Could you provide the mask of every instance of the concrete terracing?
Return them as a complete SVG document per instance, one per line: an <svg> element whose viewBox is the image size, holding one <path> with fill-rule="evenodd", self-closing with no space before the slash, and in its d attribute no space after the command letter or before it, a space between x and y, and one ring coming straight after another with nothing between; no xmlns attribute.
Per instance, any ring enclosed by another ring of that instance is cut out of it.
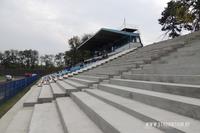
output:
<svg viewBox="0 0 200 133"><path fill-rule="evenodd" d="M43 84L39 83L38 86L33 86L29 92L0 120L0 133L134 133L159 133L163 132L168 133L200 133L200 53L200 32L195 33L174 39L157 43L141 48L128 50L117 54L104 60L97 62L92 65L65 76L70 78L63 78Z"/></svg>

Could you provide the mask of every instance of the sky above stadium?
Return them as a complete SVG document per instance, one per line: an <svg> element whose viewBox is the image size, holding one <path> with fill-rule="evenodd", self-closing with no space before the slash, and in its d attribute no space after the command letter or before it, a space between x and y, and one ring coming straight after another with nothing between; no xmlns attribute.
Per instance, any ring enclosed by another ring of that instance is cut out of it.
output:
<svg viewBox="0 0 200 133"><path fill-rule="evenodd" d="M42 54L55 54L59 52L63 52L69 49L67 41L71 37L76 35L81 36L85 33L94 33L103 27L106 28L120 29L122 27L124 19L125 18L127 24L134 27L139 28L141 35L142 40L145 45L155 42L160 41L162 38L163 32L160 31L161 27L158 23L159 18L161 13L169 0L0 0L0 52L9 49L18 49L16 50L33 49L38 50Z"/></svg>

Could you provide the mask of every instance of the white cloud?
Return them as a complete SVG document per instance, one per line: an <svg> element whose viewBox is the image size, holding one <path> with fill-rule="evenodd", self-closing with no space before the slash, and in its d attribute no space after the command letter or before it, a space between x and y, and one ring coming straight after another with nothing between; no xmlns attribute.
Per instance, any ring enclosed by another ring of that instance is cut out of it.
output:
<svg viewBox="0 0 200 133"><path fill-rule="evenodd" d="M141 33L142 39L145 44L151 43L160 39L159 37L161 34L160 27L157 20L160 16L161 12L166 4L167 0L108 0L95 1L93 0L47 0L0 0L0 44L1 50L10 49L26 49L30 48L39 50L42 54L49 53L53 53L62 52L68 49L67 40L74 35L82 35L85 33L94 33L100 28L104 27L115 28L119 28L122 24L125 17L128 24L135 25L139 28Z"/></svg>

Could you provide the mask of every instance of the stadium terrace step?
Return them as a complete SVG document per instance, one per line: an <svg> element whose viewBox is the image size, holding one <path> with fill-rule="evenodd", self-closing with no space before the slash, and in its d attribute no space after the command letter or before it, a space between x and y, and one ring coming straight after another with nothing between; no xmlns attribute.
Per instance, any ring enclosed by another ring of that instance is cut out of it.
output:
<svg viewBox="0 0 200 133"><path fill-rule="evenodd" d="M87 73L89 74L85 73L80 74L84 76L86 75L87 76L93 76L97 77L108 78L106 79L110 78L110 76L105 74L99 74Z"/></svg>
<svg viewBox="0 0 200 133"><path fill-rule="evenodd" d="M196 51L200 50L199 42L200 40L197 40L193 42L188 45L186 46L188 47L184 47L180 49L177 49L178 54L180 52Z"/></svg>
<svg viewBox="0 0 200 133"><path fill-rule="evenodd" d="M91 95L119 109L145 122L168 122L173 121L174 123L177 122L188 122L189 124L190 125L183 127L185 126L179 127L180 126L174 127L170 127L170 126L166 128L167 127L162 128L160 127L161 130L172 133L172 132L176 132L176 133L180 132L195 133L199 133L200 129L200 122L194 119L187 117L168 111L151 106L132 100L125 98L103 91L96 89L91 89L93 90L87 89L86 92Z"/></svg>
<svg viewBox="0 0 200 133"><path fill-rule="evenodd" d="M192 84L200 85L200 75L175 75L159 74L131 74L126 73L122 74L121 78L125 79L138 80L154 81L163 82L177 83Z"/></svg>
<svg viewBox="0 0 200 133"><path fill-rule="evenodd" d="M53 94L54 98L59 97L64 97L66 94L66 92L61 88L60 87L57 83L52 83L50 84Z"/></svg>
<svg viewBox="0 0 200 133"><path fill-rule="evenodd" d="M200 32L196 32L191 34L165 41L160 42L140 48L134 48L121 52L102 60L91 64L77 71L65 75L66 80L59 77L48 75L37 83L40 87L33 87L27 94L25 98L19 102L0 121L0 132L4 133L7 127L6 133L43 133L47 132L58 133L72 133L76 132L85 133L130 133L134 132L139 133L158 133L162 132L171 133L185 132L190 133L199 133L200 129L200 84L199 80L200 70L199 54L200 46ZM172 126L167 128L163 127L147 127L147 122L156 122L158 125L163 122L182 123L189 123L188 127L182 126ZM80 84L88 81L102 82L92 85L89 90L87 84ZM54 98L64 94L72 97ZM56 82L49 85L53 80ZM73 77L71 80L69 77Z"/></svg>
<svg viewBox="0 0 200 133"><path fill-rule="evenodd" d="M130 69L131 68L136 68L136 65L134 64L127 64L123 63L125 64L121 63L123 64L112 65L99 67L100 70L125 70L126 71ZM98 70L98 69L97 68L97 70Z"/></svg>
<svg viewBox="0 0 200 133"><path fill-rule="evenodd" d="M71 94L72 98L85 113L95 122L104 133L120 133L118 132L127 133L133 133L133 131L136 133L160 133L163 132L155 128L145 128L145 123L120 110L116 108L111 106L112 105L107 104L100 100L84 92L77 92Z"/></svg>
<svg viewBox="0 0 200 133"><path fill-rule="evenodd" d="M117 63L113 64L109 63L111 64L106 64L100 67L103 68L107 68L114 67L112 68L117 67L115 68L123 67L127 68L131 67L134 68L135 67L136 69L137 65L135 62L125 62L123 63Z"/></svg>
<svg viewBox="0 0 200 133"><path fill-rule="evenodd" d="M142 61L146 64L151 62L152 60L152 58L142 57L138 58L131 58L124 61L128 63L129 62L133 62Z"/></svg>
<svg viewBox="0 0 200 133"><path fill-rule="evenodd" d="M143 48L144 49L139 49L139 53L144 52L148 52L154 50L173 50L179 48L180 48L186 45L184 41L179 41L181 42L171 42L173 43L164 42L163 44L159 43L155 43L150 46L150 45Z"/></svg>
<svg viewBox="0 0 200 133"><path fill-rule="evenodd" d="M131 70L132 74L169 74L184 75L200 75L200 70L199 72L200 67L198 66L190 65L192 66L181 66L177 64L178 65L174 65L170 67L170 65L165 66L167 67L163 66L155 67L153 68L134 69Z"/></svg>
<svg viewBox="0 0 200 133"><path fill-rule="evenodd" d="M197 54L195 55L196 57L190 56L179 58L171 57L167 57L160 59L162 60L157 61L157 63L159 63L163 64L163 63L172 65L173 64L178 65L179 64L183 64L185 66L186 65L195 64L200 66L199 57L200 59L200 53L197 57Z"/></svg>
<svg viewBox="0 0 200 133"><path fill-rule="evenodd" d="M30 123L29 132L27 133L64 133L64 131L61 122L59 118L59 115L57 111L56 106L54 102L50 103L38 104L37 103L34 107L32 118Z"/></svg>
<svg viewBox="0 0 200 133"><path fill-rule="evenodd" d="M63 81L57 81L58 85L65 91L68 96L69 96L71 92L73 92L80 91L78 89L74 87Z"/></svg>
<svg viewBox="0 0 200 133"><path fill-rule="evenodd" d="M158 54L162 56L168 55L168 54L177 50L176 48L168 47L167 48L159 49L155 49L157 48L150 50L147 51L143 49L139 49L138 51L138 55L136 55L136 57L141 57L139 55L142 55L144 57L148 57L148 55Z"/></svg>
<svg viewBox="0 0 200 133"><path fill-rule="evenodd" d="M198 98L200 98L200 85L181 84L175 83L160 82L152 81L133 80L126 79L110 79L110 83L113 84L123 86L135 88L140 89L155 91L167 93L179 95L191 97Z"/></svg>
<svg viewBox="0 0 200 133"><path fill-rule="evenodd" d="M142 70L146 71L147 70L156 70L161 71L161 69L166 70L171 70L169 69L173 70L173 68L175 72L176 69L199 69L200 67L200 63L198 62L195 63L195 62L191 64L189 62L188 64L186 63L181 65L177 63L175 64L176 63L161 64L153 64L149 65L151 64L142 65Z"/></svg>
<svg viewBox="0 0 200 133"><path fill-rule="evenodd" d="M149 62L143 60L133 61L135 60L127 62L126 61L122 61L114 63L111 63L109 64L110 66L115 65L119 65L119 66L123 64L124 63L126 65L133 64L137 66L141 64L148 64Z"/></svg>
<svg viewBox="0 0 200 133"><path fill-rule="evenodd" d="M145 62L143 63L147 63L151 62L152 59L150 58L143 58L139 57L141 58L128 58L125 60L119 60L114 62L114 61L109 64L115 64L128 63L133 63L134 65L134 62L141 61Z"/></svg>
<svg viewBox="0 0 200 133"><path fill-rule="evenodd" d="M78 78L70 78L70 80L72 80L78 82L87 86L89 86L87 87L94 85L92 84L97 84L99 82L90 80Z"/></svg>
<svg viewBox="0 0 200 133"><path fill-rule="evenodd" d="M98 90L99 89L124 97L132 99L137 101L142 102L146 104L154 106L170 111L186 116L196 119L200 120L200 99L192 98L170 94L157 92L145 90L137 89L123 86L107 84L99 84L98 86Z"/></svg>
<svg viewBox="0 0 200 133"><path fill-rule="evenodd" d="M42 87L33 86L31 89L34 89L32 91L23 104L24 107L33 106L37 103L38 103L38 98L41 91L41 89Z"/></svg>
<svg viewBox="0 0 200 133"><path fill-rule="evenodd" d="M125 55L131 52L133 52L138 48L132 48L121 52L109 57L109 58L102 60L92 64L92 65L86 67L79 70L74 73L68 74L70 76L76 75L76 74L80 73L93 69L97 67L105 64L116 59L120 58Z"/></svg>
<svg viewBox="0 0 200 133"><path fill-rule="evenodd" d="M29 125L31 118L33 110L33 107L28 107L21 109L14 117L7 128L5 132L6 133L27 133L28 131Z"/></svg>
<svg viewBox="0 0 200 133"><path fill-rule="evenodd" d="M134 53L127 54L125 58L138 58L145 57L143 58L147 57L152 59L156 59L152 57L157 57L155 58L162 56L164 56L170 54L166 51L160 50L153 50L148 52L142 53L136 53L138 54Z"/></svg>
<svg viewBox="0 0 200 133"><path fill-rule="evenodd" d="M180 57L183 56L189 56L200 53L198 52L200 49L199 42L195 42L198 44L196 46L194 43L187 47L184 47L180 49L177 49L177 52L174 52L169 55L170 56Z"/></svg>
<svg viewBox="0 0 200 133"><path fill-rule="evenodd" d="M71 98L57 98L56 101L56 103L58 110L62 123L63 127L64 127L64 131L67 133L102 133L102 132L88 117L72 100Z"/></svg>
<svg viewBox="0 0 200 133"><path fill-rule="evenodd" d="M97 72L105 70L103 71L109 71L107 72L112 71L126 71L126 70L130 68L128 67L118 67L120 66L116 67L110 67L112 66L108 67L105 69L106 68L102 68L100 67L94 70L90 70L89 72Z"/></svg>
<svg viewBox="0 0 200 133"><path fill-rule="evenodd" d="M105 79L108 79L108 77L104 76L106 77L101 76L103 77L98 76L100 77L97 76L85 75L76 75L78 76L74 76L78 78L90 80L99 82Z"/></svg>
<svg viewBox="0 0 200 133"><path fill-rule="evenodd" d="M104 74L108 74L112 75L119 74L124 71L127 71L131 68L129 67L122 67L124 68L120 67L112 67L114 68L111 67L109 68L101 68L89 71L86 73L91 73Z"/></svg>
<svg viewBox="0 0 200 133"><path fill-rule="evenodd" d="M43 85L43 86L40 93L39 98L38 96L38 101L41 103L47 102L51 102L53 99L53 95L51 89L52 88L48 85Z"/></svg>
<svg viewBox="0 0 200 133"><path fill-rule="evenodd" d="M112 71L114 70L107 71L109 70L105 70L103 71L88 72L83 74L92 75L107 75L108 77L112 77L114 75L118 75L123 71L118 70Z"/></svg>
<svg viewBox="0 0 200 133"><path fill-rule="evenodd" d="M67 79L64 79L63 81L76 88L80 90L84 88L87 88L89 86L82 84L81 84L77 82Z"/></svg>

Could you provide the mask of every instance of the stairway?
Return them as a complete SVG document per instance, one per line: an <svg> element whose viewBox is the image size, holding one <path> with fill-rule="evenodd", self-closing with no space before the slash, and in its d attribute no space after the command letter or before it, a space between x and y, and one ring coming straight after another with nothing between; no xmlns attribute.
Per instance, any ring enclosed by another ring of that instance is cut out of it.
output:
<svg viewBox="0 0 200 133"><path fill-rule="evenodd" d="M154 44L135 50L92 69L85 70L79 74L67 79L62 79L40 86L33 86L30 93L23 102L23 106L16 113L7 128L3 133L31 133L93 133L161 133L200 133L200 75L199 71L200 61L200 52L199 38L200 32L187 36Z"/></svg>

